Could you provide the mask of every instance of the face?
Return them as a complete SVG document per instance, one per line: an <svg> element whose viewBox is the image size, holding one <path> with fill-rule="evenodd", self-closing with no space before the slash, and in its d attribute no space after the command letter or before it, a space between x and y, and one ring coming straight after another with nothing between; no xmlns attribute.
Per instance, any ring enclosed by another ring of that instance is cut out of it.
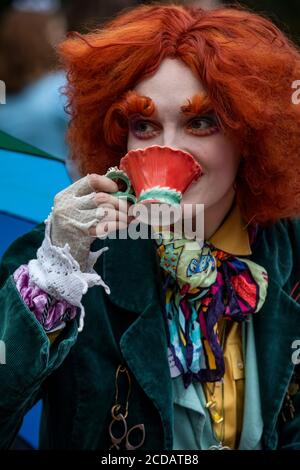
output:
<svg viewBox="0 0 300 470"><path fill-rule="evenodd" d="M200 81L184 63L178 59L165 58L154 75L137 84L134 90L138 94L151 98L155 105L155 111L150 117L138 116L129 119L128 150L143 148L154 145L166 146L185 151L189 153L198 161L202 168L203 174L198 180L192 183L183 195L182 204L205 204L205 210L210 209L217 210L224 205L224 201L232 202L234 195L233 185L239 165L239 152L234 144L219 128L217 119L212 110L204 112L192 117L188 117L181 112L181 107L191 101L193 96L198 94L205 95L205 91Z"/></svg>

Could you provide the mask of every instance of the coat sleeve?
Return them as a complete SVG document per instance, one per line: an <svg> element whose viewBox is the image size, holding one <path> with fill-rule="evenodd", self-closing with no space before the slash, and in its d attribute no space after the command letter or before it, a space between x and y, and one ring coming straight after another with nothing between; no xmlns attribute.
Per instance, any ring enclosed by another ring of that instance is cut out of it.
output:
<svg viewBox="0 0 300 470"><path fill-rule="evenodd" d="M300 450L300 363L295 365L293 374L289 385L289 389L284 401L281 414L279 420L279 449ZM300 341L300 219L286 221L286 224L289 236L291 249L292 269L287 285L285 289L299 305L299 329L295 333L295 337ZM298 361L300 361L300 352L298 355ZM291 361L292 357L293 349L291 349Z"/></svg>
<svg viewBox="0 0 300 470"><path fill-rule="evenodd" d="M28 233L16 240L9 248L4 255L0 267L0 383L0 448L5 449L10 447L22 423L23 417L27 412L42 395L44 380L61 364L76 341L78 324L76 319L70 321L63 331L52 344L38 321L23 301L16 287L12 274L21 264L26 264L31 259L36 258L36 252L44 239L44 224L41 224Z"/></svg>

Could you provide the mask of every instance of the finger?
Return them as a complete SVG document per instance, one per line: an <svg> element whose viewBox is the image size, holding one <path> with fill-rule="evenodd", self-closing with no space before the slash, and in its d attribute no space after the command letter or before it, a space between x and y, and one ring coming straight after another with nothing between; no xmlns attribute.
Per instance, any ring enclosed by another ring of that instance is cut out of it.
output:
<svg viewBox="0 0 300 470"><path fill-rule="evenodd" d="M117 210L127 213L129 206L133 203L129 202L126 198L119 198L110 194L100 192L95 195L95 200L97 205L110 204Z"/></svg>
<svg viewBox="0 0 300 470"><path fill-rule="evenodd" d="M89 180L88 176L85 176L74 183L67 188L62 192L66 195L67 195L71 194L79 197L80 196L84 196L94 192L93 188L89 182Z"/></svg>
<svg viewBox="0 0 300 470"><path fill-rule="evenodd" d="M101 207L104 208L116 209L114 205L110 203L106 202L108 203L105 203L97 204L96 207L99 208Z"/></svg>
<svg viewBox="0 0 300 470"><path fill-rule="evenodd" d="M74 196L74 202L78 210L90 210L95 209L99 207L109 208L118 210L119 205L118 202L118 198L117 198L106 193L102 193L104 194L103 198L99 197L100 193L93 192L88 195L84 196L79 196L81 197ZM125 203L121 205L122 212L127 212ZM101 202L104 201L109 201L112 196L114 204L110 202Z"/></svg>
<svg viewBox="0 0 300 470"><path fill-rule="evenodd" d="M103 175L99 175L94 173L87 176L89 184L93 189L93 191L97 192L101 191L110 193L111 192L117 192L118 190L118 186L114 181L107 177Z"/></svg>
<svg viewBox="0 0 300 470"><path fill-rule="evenodd" d="M128 218L127 213L123 212L121 212L115 209L107 208L101 206L96 209L96 218L100 220L100 222L107 221L121 221L126 223L127 222L128 224Z"/></svg>
<svg viewBox="0 0 300 470"><path fill-rule="evenodd" d="M113 233L119 230L125 229L127 227L127 223L126 223L119 221L112 221L108 222L101 223L103 222L101 222L95 226L90 228L89 231L90 235L94 237L100 238L104 238Z"/></svg>
<svg viewBox="0 0 300 470"><path fill-rule="evenodd" d="M96 192L92 192L92 193L82 196L74 196L73 200L72 201L78 210L85 210L96 209L98 206L96 202L95 197L97 193Z"/></svg>
<svg viewBox="0 0 300 470"><path fill-rule="evenodd" d="M118 211L114 208L108 208L100 206L99 208L89 210L85 210L82 214L81 220L84 220L86 224L93 220L98 222L97 223L104 221L120 221L128 223L131 219L127 214L128 213Z"/></svg>
<svg viewBox="0 0 300 470"><path fill-rule="evenodd" d="M94 192L84 196L74 196L73 200L76 206L80 210L87 210L94 209L100 206L119 210L119 199L107 193L98 193ZM126 202L121 202L121 212L127 213L128 209L127 208L126 200L122 200ZM107 201L109 202L101 202L103 201ZM110 201L114 201L114 204Z"/></svg>

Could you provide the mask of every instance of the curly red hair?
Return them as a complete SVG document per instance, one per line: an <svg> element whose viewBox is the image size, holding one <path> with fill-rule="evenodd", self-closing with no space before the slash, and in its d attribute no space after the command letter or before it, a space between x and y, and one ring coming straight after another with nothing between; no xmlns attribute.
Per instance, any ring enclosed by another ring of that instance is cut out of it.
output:
<svg viewBox="0 0 300 470"><path fill-rule="evenodd" d="M295 45L271 22L265 18L241 8L221 8L210 10L173 4L154 4L140 6L123 12L100 29L83 36L76 34L64 41L58 49L68 74L67 90L71 119L69 138L73 158L78 161L82 174L95 172L103 175L109 166L118 165L120 159L127 151L126 138L128 129L122 108L125 101L127 110L132 106L141 106L145 113L151 113L151 105L147 97L134 104L135 96L129 92L137 83L155 72L165 57L178 57L195 73L206 89L211 103L220 120L223 129L240 143L242 157L236 183L237 200L246 221L264 224L286 217L298 216L300 205L300 106L292 103L292 82L300 79L300 55Z"/></svg>

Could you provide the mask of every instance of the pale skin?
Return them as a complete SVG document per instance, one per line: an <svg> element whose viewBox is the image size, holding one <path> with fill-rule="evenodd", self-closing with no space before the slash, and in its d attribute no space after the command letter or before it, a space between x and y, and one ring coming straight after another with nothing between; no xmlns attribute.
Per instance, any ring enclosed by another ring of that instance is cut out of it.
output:
<svg viewBox="0 0 300 470"><path fill-rule="evenodd" d="M158 70L149 78L138 83L134 89L139 95L150 97L156 106L154 114L146 118L141 116L133 121L129 120L129 131L127 145L127 150L142 148L154 145L166 146L185 151L189 153L198 161L202 168L203 174L200 179L192 183L183 195L181 206L188 204L204 204L204 214L205 218L204 235L207 240L217 230L233 203L235 192L233 187L240 161L239 150L230 138L220 129L216 116L212 113L205 113L192 118L183 117L180 111L182 106L188 103L195 94L205 94L205 89L199 80L181 60L166 58L161 64ZM120 200L110 194L118 189L116 183L101 175L89 175L90 183L97 193L97 205L107 209L107 214L97 226L90 231L91 235L100 235L105 232L125 228L131 218L127 219L128 205L125 200Z"/></svg>

